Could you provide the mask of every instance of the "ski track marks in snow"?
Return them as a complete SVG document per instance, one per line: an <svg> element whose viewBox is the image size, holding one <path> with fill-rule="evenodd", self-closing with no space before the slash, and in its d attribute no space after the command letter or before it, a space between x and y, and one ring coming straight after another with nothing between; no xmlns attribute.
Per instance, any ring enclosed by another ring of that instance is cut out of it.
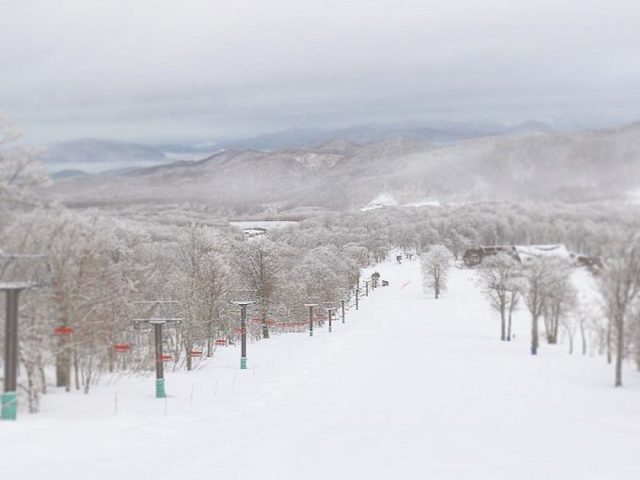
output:
<svg viewBox="0 0 640 480"><path fill-rule="evenodd" d="M240 371L237 348L220 348L212 361L203 361L194 372L167 372L168 400L153 399L153 376L123 377L98 387L89 395L58 392L44 397L43 413L31 416L22 411L18 422L0 424L0 464L9 477L24 479L171 479L196 476L219 479L427 479L631 479L640 474L637 446L640 439L640 380L632 368L627 368L625 389L610 388L613 374L603 359L568 355L565 346L543 346L537 358L528 355L528 316L522 311L515 319L516 341L505 343L498 341L498 320L475 289L473 271L452 270L449 291L438 301L422 292L419 261L400 264L387 263L374 268L391 284L362 298L360 312L348 311L346 326L337 321L330 335L325 324L312 339L305 333L281 336L249 345L249 370Z"/></svg>

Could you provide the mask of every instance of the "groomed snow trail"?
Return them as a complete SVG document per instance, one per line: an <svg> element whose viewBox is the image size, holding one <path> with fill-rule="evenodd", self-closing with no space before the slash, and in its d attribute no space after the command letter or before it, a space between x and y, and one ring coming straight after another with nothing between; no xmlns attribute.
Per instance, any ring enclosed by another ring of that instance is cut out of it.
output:
<svg viewBox="0 0 640 480"><path fill-rule="evenodd" d="M568 355L565 346L544 346L536 359L528 355L528 325L524 313L517 318L515 342L498 342L498 322L475 289L472 272L453 270L449 292L438 301L422 293L418 261L402 265L387 263L376 268L392 286L378 289L362 300L360 312L348 311L346 326L337 322L331 335L324 326L312 339L304 334L292 334L249 345L249 370L238 371L238 352L233 348L223 350L199 370L167 375L167 390L171 396L166 402L152 398L152 378L123 379L98 388L90 396L57 394L46 397L44 413L30 417L23 413L16 424L0 424L0 462L8 477L24 479L172 479L181 478L242 479L493 479L631 479L640 474L640 384L637 373L628 368L625 389L610 388L612 373L602 359Z"/></svg>

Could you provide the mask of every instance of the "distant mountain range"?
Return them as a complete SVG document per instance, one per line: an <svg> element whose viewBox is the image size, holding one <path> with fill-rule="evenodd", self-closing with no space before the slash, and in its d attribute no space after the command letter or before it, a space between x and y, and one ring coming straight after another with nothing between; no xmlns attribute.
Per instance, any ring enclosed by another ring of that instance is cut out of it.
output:
<svg viewBox="0 0 640 480"><path fill-rule="evenodd" d="M106 205L135 202L197 202L235 214L287 212L304 207L337 210L371 207L380 196L400 205L431 203L506 200L517 201L534 200L582 202L625 198L625 193L640 190L640 123L622 129L566 133L537 130L476 138L451 144L439 145L400 135L363 145L341 137L312 147L287 148L271 151L252 149L228 149L200 159L106 173L62 178L50 188L50 197L75 206Z"/></svg>
<svg viewBox="0 0 640 480"><path fill-rule="evenodd" d="M450 123L433 126L407 123L397 124L368 124L339 129L295 129L243 139L213 142L198 145L177 143L152 145L112 140L88 139L73 140L49 145L43 160L55 178L85 173L97 173L102 171L150 166L168 163L178 160L192 160L201 158L222 150L255 149L272 151L287 148L298 148L321 144L336 139L342 139L358 144L363 144L395 138L401 138L439 145L453 143L468 139L519 132L548 132L553 130L550 126L543 123L531 121L515 126L504 126L481 124Z"/></svg>
<svg viewBox="0 0 640 480"><path fill-rule="evenodd" d="M555 130L551 126L539 121L529 121L518 125L508 126L494 124L456 123L451 122L425 126L417 123L373 124L361 125L338 129L295 129L244 139L219 143L222 148L251 148L269 150L306 146L324 143L334 139L343 139L359 144L363 144L400 137L407 139L441 145L475 138L523 132L549 132Z"/></svg>
<svg viewBox="0 0 640 480"><path fill-rule="evenodd" d="M71 171L90 171L123 168L130 166L159 163L168 161L164 151L154 146L108 140L88 139L81 139L52 144L48 146L42 161L54 171L64 170Z"/></svg>

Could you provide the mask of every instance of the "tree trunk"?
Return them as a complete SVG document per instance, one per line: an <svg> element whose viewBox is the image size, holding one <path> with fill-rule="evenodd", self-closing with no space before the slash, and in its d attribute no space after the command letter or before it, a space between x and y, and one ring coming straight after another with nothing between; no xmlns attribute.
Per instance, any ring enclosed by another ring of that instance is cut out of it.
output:
<svg viewBox="0 0 640 480"><path fill-rule="evenodd" d="M612 356L611 341L612 337L611 326L611 318L607 323L606 341L607 359L607 363L610 364L612 363Z"/></svg>
<svg viewBox="0 0 640 480"><path fill-rule="evenodd" d="M41 388L41 393L46 395L47 391L47 387L46 374L44 365L40 356L38 356L38 367L40 376Z"/></svg>
<svg viewBox="0 0 640 480"><path fill-rule="evenodd" d="M551 322L550 317L547 313L546 310L543 316L544 335L546 338L548 343L552 342L551 341L550 337L551 327Z"/></svg>
<svg viewBox="0 0 640 480"><path fill-rule="evenodd" d="M270 337L269 333L269 329L267 323L267 312L263 310L261 320L262 333L262 337L263 339L267 339Z"/></svg>
<svg viewBox="0 0 640 480"><path fill-rule="evenodd" d="M78 355L76 351L74 351L73 356L73 362L74 372L75 384L76 390L80 390L81 386L80 378L79 373L80 375L79 368L78 359Z"/></svg>
<svg viewBox="0 0 640 480"><path fill-rule="evenodd" d="M582 345L582 355L586 355L587 351L587 342L586 335L583 322L581 320L580 325L580 329Z"/></svg>
<svg viewBox="0 0 640 480"><path fill-rule="evenodd" d="M532 317L531 344L531 355L537 355L538 345L539 347L538 330L538 316L534 315Z"/></svg>
<svg viewBox="0 0 640 480"><path fill-rule="evenodd" d="M116 363L116 357L115 350L113 346L109 346L107 347L108 367L109 373L113 373L115 369Z"/></svg>
<svg viewBox="0 0 640 480"><path fill-rule="evenodd" d="M61 337L59 344L59 352L56 356L56 386L61 387L67 387L68 392L70 388L70 360L66 345L66 341Z"/></svg>
<svg viewBox="0 0 640 480"><path fill-rule="evenodd" d="M87 394L89 393L92 379L93 371L93 359L94 358L90 357L85 365L84 388L84 393Z"/></svg>
<svg viewBox="0 0 640 480"><path fill-rule="evenodd" d="M193 342L191 341L186 341L185 339L184 346L185 344L186 360L186 365L187 371L191 371L192 369L192 360Z"/></svg>
<svg viewBox="0 0 640 480"><path fill-rule="evenodd" d="M558 312L555 317L553 325L552 337L553 339L553 344L557 344L558 342L558 337L560 321L560 312Z"/></svg>
<svg viewBox="0 0 640 480"><path fill-rule="evenodd" d="M573 354L574 344L573 333L569 332L569 354Z"/></svg>
<svg viewBox="0 0 640 480"><path fill-rule="evenodd" d="M28 409L29 413L37 413L39 405L39 398L40 392L37 386L37 382L35 378L37 374L35 362L27 361L28 362L23 362L27 378L27 387L26 387L28 402Z"/></svg>
<svg viewBox="0 0 640 480"><path fill-rule="evenodd" d="M560 322L560 317L561 311L560 307L556 305L551 310L550 329L548 333L548 344L558 344L558 334Z"/></svg>
<svg viewBox="0 0 640 480"><path fill-rule="evenodd" d="M622 387L622 364L624 352L624 319L623 315L618 314L616 319L617 335L616 350L615 377L615 387Z"/></svg>
<svg viewBox="0 0 640 480"><path fill-rule="evenodd" d="M500 306L501 326L501 341L505 341L506 339L506 315L504 302L503 300Z"/></svg>
<svg viewBox="0 0 640 480"><path fill-rule="evenodd" d="M508 315L507 341L511 341L512 335L512 316L515 306L515 300L516 302L515 294L512 292L510 300Z"/></svg>
<svg viewBox="0 0 640 480"><path fill-rule="evenodd" d="M214 349L213 348L213 339L212 341L213 333L213 321L214 320L210 319L207 324L207 357L212 357Z"/></svg>

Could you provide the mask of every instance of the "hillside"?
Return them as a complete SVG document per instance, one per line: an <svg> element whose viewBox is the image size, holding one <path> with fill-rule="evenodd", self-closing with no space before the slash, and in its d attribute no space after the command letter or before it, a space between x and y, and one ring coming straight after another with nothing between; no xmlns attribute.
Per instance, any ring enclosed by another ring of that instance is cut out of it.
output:
<svg viewBox="0 0 640 480"><path fill-rule="evenodd" d="M387 263L375 267L391 286L377 289L361 300L359 312L349 308L344 325L337 319L330 334L326 321L310 338L304 325L298 333L283 334L248 345L248 370L239 370L239 346L219 347L212 358L200 358L193 372L166 369L168 398L153 399L154 375L109 375L89 396L77 391L47 394L41 414L21 417L19 421L0 430L4 467L10 477L23 480L72 479L89 476L96 480L140 478L292 479L401 478L532 480L561 478L590 480L638 478L637 442L640 431L640 376L631 372L624 391L610 388L611 370L602 356L567 354L567 345L543 345L539 357L528 354L530 321L526 311L518 311L514 323L515 338L510 342L499 342L497 317L477 290L472 271L453 269L447 294L437 301L422 292L419 261L398 265ZM89 440L99 431L100 448Z"/></svg>
<svg viewBox="0 0 640 480"><path fill-rule="evenodd" d="M399 137L361 145L340 138L315 147L283 149L271 152L249 149L223 151L198 161L185 161L159 166L59 180L50 190L50 197L71 205L98 205L133 202L198 202L240 213L284 211L302 206L317 207L339 210L362 207L382 193L390 195L401 204L417 203L427 199L449 202L488 200L588 201L621 198L640 187L640 123L620 129L571 133L530 132L468 140L451 145L439 146Z"/></svg>

